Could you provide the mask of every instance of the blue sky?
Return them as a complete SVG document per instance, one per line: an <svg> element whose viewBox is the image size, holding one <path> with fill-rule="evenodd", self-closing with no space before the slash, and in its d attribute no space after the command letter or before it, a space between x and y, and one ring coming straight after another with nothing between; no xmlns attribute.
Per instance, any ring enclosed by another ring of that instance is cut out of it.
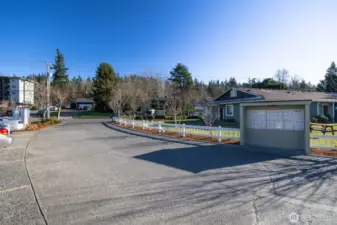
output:
<svg viewBox="0 0 337 225"><path fill-rule="evenodd" d="M290 72L314 83L323 78L327 68L333 60L337 60L337 30L336 26L337 16L337 0L320 0L254 0L249 1L237 0L74 0L26 1L12 0L1 3L0 24L0 73L24 76L45 71L44 60L52 64L55 54L55 49L59 48L64 55L70 76L93 76L97 65L104 61L109 62L119 74L154 72L168 76L171 68L178 62L186 64L194 77L206 81L213 79L225 80L234 75L239 81L245 81L250 77L262 78L273 76L277 68L287 68Z"/></svg>

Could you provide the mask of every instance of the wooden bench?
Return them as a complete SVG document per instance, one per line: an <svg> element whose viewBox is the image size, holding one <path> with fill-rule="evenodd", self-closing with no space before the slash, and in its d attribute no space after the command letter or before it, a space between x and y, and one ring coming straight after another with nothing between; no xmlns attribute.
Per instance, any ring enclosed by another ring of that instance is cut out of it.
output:
<svg viewBox="0 0 337 225"><path fill-rule="evenodd" d="M310 123L310 134L313 131L319 131L323 133L324 136L326 132L332 132L332 135L334 135L337 130L334 130L334 125L337 126L337 124L324 124L314 123ZM320 127L317 127L318 126Z"/></svg>

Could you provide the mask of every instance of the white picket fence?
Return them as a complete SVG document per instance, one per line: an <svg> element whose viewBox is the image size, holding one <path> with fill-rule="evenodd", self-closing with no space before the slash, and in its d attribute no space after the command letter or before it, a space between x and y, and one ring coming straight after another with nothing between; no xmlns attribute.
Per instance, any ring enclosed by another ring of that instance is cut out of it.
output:
<svg viewBox="0 0 337 225"><path fill-rule="evenodd" d="M227 139L240 140L240 129L234 128L213 127L201 126L197 126L181 124L172 124L161 122L156 122L145 120L133 120L115 117L114 116L113 121L127 126L134 127L142 128L143 130L150 129L156 130L160 133L161 132L173 132L180 133L183 137L187 135L194 135L210 137L217 138L218 142L221 142L222 139ZM337 150L337 136L329 135L322 135L310 134L310 148L315 148Z"/></svg>
<svg viewBox="0 0 337 225"><path fill-rule="evenodd" d="M203 126L197 126L181 124L172 124L161 122L156 122L145 120L133 120L116 117L113 117L113 121L127 126L142 128L144 130L148 129L157 130L158 133L173 132L180 133L183 138L187 135L193 135L210 137L217 138L218 142L221 142L222 139L227 139L240 140L240 129L234 128L213 127Z"/></svg>

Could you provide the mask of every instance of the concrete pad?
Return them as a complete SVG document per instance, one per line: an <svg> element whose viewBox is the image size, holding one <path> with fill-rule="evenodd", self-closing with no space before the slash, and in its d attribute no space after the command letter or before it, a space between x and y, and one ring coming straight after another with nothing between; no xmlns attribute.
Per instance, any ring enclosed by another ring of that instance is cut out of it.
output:
<svg viewBox="0 0 337 225"><path fill-rule="evenodd" d="M104 127L100 120L72 120L63 125L38 133L29 145L27 163L36 192L43 211L47 217L49 224L194 224L290 224L289 217L290 213L297 213L301 219L299 224L333 224L337 210L334 193L337 188L337 159L309 156L283 157L275 155L243 150L240 146L220 145L196 142L173 141L169 138L147 137L120 132Z"/></svg>
<svg viewBox="0 0 337 225"><path fill-rule="evenodd" d="M5 149L0 149L0 164L3 163L14 161L22 161L24 160L25 148L14 148L8 149L10 148L3 148Z"/></svg>
<svg viewBox="0 0 337 225"><path fill-rule="evenodd" d="M20 135L15 135L15 140L13 144L7 148L0 149L0 224L6 225L11 224L15 225L20 224L30 224L34 225L45 224L37 205L27 174L24 161L25 148L30 140L29 137L33 137L32 134L26 135L20 133Z"/></svg>
<svg viewBox="0 0 337 225"><path fill-rule="evenodd" d="M3 225L43 225L45 224L43 219L34 200L34 197L32 192L30 186L26 186L23 188L11 191L0 193L0 224Z"/></svg>
<svg viewBox="0 0 337 225"><path fill-rule="evenodd" d="M6 189L8 189L21 186L28 185L30 184L28 179L26 170L23 162L16 162L12 163L0 164L0 191Z"/></svg>

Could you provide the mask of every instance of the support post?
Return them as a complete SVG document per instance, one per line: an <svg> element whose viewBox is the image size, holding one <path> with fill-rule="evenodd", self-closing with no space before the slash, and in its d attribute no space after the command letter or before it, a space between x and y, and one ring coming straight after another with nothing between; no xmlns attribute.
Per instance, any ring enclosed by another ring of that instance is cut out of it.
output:
<svg viewBox="0 0 337 225"><path fill-rule="evenodd" d="M304 136L305 142L305 150L307 154L310 154L311 151L310 146L310 103L306 103L304 109L304 123L305 121L304 128L304 132L305 138Z"/></svg>
<svg viewBox="0 0 337 225"><path fill-rule="evenodd" d="M133 119L132 122L132 128L136 127L135 126L135 119Z"/></svg>
<svg viewBox="0 0 337 225"><path fill-rule="evenodd" d="M142 128L144 131L145 127L145 123L143 119L142 124Z"/></svg>
<svg viewBox="0 0 337 225"><path fill-rule="evenodd" d="M335 103L336 102L332 103L332 118L333 122L332 120L333 124L335 121L335 115L336 117L335 112Z"/></svg>
<svg viewBox="0 0 337 225"><path fill-rule="evenodd" d="M221 143L221 126L219 126L218 129L218 142Z"/></svg>
<svg viewBox="0 0 337 225"><path fill-rule="evenodd" d="M49 107L50 103L50 79L52 75L51 68L51 66L47 63L46 62L47 72L47 78L46 83L47 97L46 95L47 99L46 105L47 119L51 118L50 117L50 111Z"/></svg>
<svg viewBox="0 0 337 225"><path fill-rule="evenodd" d="M160 134L161 130L161 124L162 123L158 122L158 131Z"/></svg>
<svg viewBox="0 0 337 225"><path fill-rule="evenodd" d="M245 137L244 138L245 130L245 125L246 121L245 112L246 108L244 106L240 105L240 145L244 145Z"/></svg>
<svg viewBox="0 0 337 225"><path fill-rule="evenodd" d="M183 124L182 127L182 136L185 137L185 124Z"/></svg>

